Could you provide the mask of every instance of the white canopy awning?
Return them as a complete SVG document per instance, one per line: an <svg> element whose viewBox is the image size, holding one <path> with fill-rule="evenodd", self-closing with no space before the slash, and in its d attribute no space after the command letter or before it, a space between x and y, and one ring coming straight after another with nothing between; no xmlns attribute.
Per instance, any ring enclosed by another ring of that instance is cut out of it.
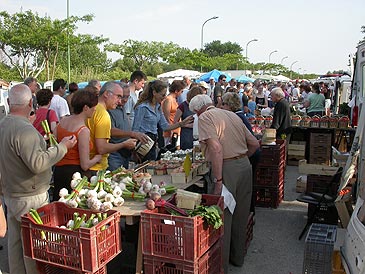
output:
<svg viewBox="0 0 365 274"><path fill-rule="evenodd" d="M200 77L201 73L197 71L181 69L179 69L172 71L168 72L158 75L157 76L158 79L169 78L184 77L185 75L190 77L191 78L196 79Z"/></svg>

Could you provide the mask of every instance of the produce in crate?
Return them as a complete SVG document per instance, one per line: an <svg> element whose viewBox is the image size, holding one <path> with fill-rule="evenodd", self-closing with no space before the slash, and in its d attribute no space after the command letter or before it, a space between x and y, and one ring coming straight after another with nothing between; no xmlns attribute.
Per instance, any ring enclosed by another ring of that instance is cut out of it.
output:
<svg viewBox="0 0 365 274"><path fill-rule="evenodd" d="M224 224L221 216L223 213L222 209L216 205L205 206L207 205L201 205L202 199L201 194L194 193L187 191L182 190L178 190L174 200L178 202L176 206L174 202L163 200L160 195L154 195L146 201L146 208L150 210L154 210L155 208L162 209L172 215L189 217L200 216L210 225L212 225L216 229L220 228ZM192 205L191 209L186 210L180 207L180 204L184 205L187 204ZM187 201L192 201L193 203L185 202ZM180 198L177 196L180 195Z"/></svg>
<svg viewBox="0 0 365 274"><path fill-rule="evenodd" d="M164 195L167 193L173 193L177 189L173 186L168 186L163 182L158 185L152 185L150 173L134 173L123 168L119 168L114 171L98 171L96 176L92 176L89 182L86 176L82 178L79 172L74 173L70 184L72 189L72 193L68 193L68 190L64 188L60 190L59 194L60 198L59 200L74 208L87 208L95 210L104 211L110 210L114 206L122 206L124 203L124 199L144 200L146 196L155 192Z"/></svg>

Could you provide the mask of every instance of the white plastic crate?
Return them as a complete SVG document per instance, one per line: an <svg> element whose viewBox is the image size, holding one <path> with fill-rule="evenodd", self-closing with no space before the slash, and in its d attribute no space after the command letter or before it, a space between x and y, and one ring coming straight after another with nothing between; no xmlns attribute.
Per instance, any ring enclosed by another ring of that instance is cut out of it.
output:
<svg viewBox="0 0 365 274"><path fill-rule="evenodd" d="M303 268L303 274L332 274L332 255L336 238L336 231L337 227L334 225L332 225L313 223L310 228L305 241L305 246Z"/></svg>

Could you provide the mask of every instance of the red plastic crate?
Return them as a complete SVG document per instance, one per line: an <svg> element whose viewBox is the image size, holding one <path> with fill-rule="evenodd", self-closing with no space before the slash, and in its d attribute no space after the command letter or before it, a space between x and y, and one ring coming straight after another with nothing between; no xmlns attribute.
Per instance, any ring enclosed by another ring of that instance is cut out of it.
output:
<svg viewBox="0 0 365 274"><path fill-rule="evenodd" d="M142 245L142 254L156 256L177 260L182 260L188 262L193 262L202 255L221 238L224 232L223 225L218 229L214 229L214 227L206 223L203 218L199 216L191 217L173 216L162 211L158 212L156 208L155 210L145 210L141 213ZM202 205L217 205L223 210L224 205L222 196L214 195L202 194Z"/></svg>
<svg viewBox="0 0 365 274"><path fill-rule="evenodd" d="M73 231L56 227L67 224L68 220L73 219L73 213L77 212L81 215L85 213L88 219L92 213L98 213L94 211L72 208L61 202L56 202L43 206L37 210L44 224L45 225L39 225L35 223L28 213L22 216L22 231L24 255L38 261L60 267L83 272L89 272L94 273L103 267L121 251L120 222L120 212L111 210L107 211L108 218L91 228L83 228ZM45 232L46 239L42 239L41 235L41 231Z"/></svg>
<svg viewBox="0 0 365 274"><path fill-rule="evenodd" d="M91 272L85 273L87 272L75 271L59 267L49 264L45 263L37 262L36 261L37 269L39 272L39 274L88 274ZM95 272L91 273L94 274L107 274L107 267L105 266Z"/></svg>
<svg viewBox="0 0 365 274"><path fill-rule="evenodd" d="M282 184L277 187L270 187L254 186L254 194L256 198L256 202L255 205L259 207L266 207L277 208L283 199L284 197L284 184Z"/></svg>
<svg viewBox="0 0 365 274"><path fill-rule="evenodd" d="M258 166L256 170L256 182L255 184L259 186L278 186L284 181L284 177L285 173L284 163L280 164L282 165L269 167L264 167Z"/></svg>
<svg viewBox="0 0 365 274"><path fill-rule="evenodd" d="M286 142L287 141L278 139L276 142L276 145L261 145L261 152L258 166L278 166L286 162Z"/></svg>
<svg viewBox="0 0 365 274"><path fill-rule="evenodd" d="M224 241L220 240L202 256L193 262L178 261L171 258L170 259L166 258L157 257L152 255L144 255L144 273L147 274L224 274L223 267L222 257L223 251L223 242Z"/></svg>

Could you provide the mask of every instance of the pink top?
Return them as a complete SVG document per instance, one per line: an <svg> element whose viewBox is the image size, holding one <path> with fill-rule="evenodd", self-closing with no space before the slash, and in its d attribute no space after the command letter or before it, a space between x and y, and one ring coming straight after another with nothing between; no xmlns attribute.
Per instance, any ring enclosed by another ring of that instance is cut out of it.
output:
<svg viewBox="0 0 365 274"><path fill-rule="evenodd" d="M41 125L41 121L46 120L47 120L47 113L49 109L45 108L38 108L36 112L36 118L34 122L33 121L33 126L39 131L42 136L46 135ZM58 119L55 111L50 109L48 121L49 127L51 127L51 123L54 122L58 123Z"/></svg>

